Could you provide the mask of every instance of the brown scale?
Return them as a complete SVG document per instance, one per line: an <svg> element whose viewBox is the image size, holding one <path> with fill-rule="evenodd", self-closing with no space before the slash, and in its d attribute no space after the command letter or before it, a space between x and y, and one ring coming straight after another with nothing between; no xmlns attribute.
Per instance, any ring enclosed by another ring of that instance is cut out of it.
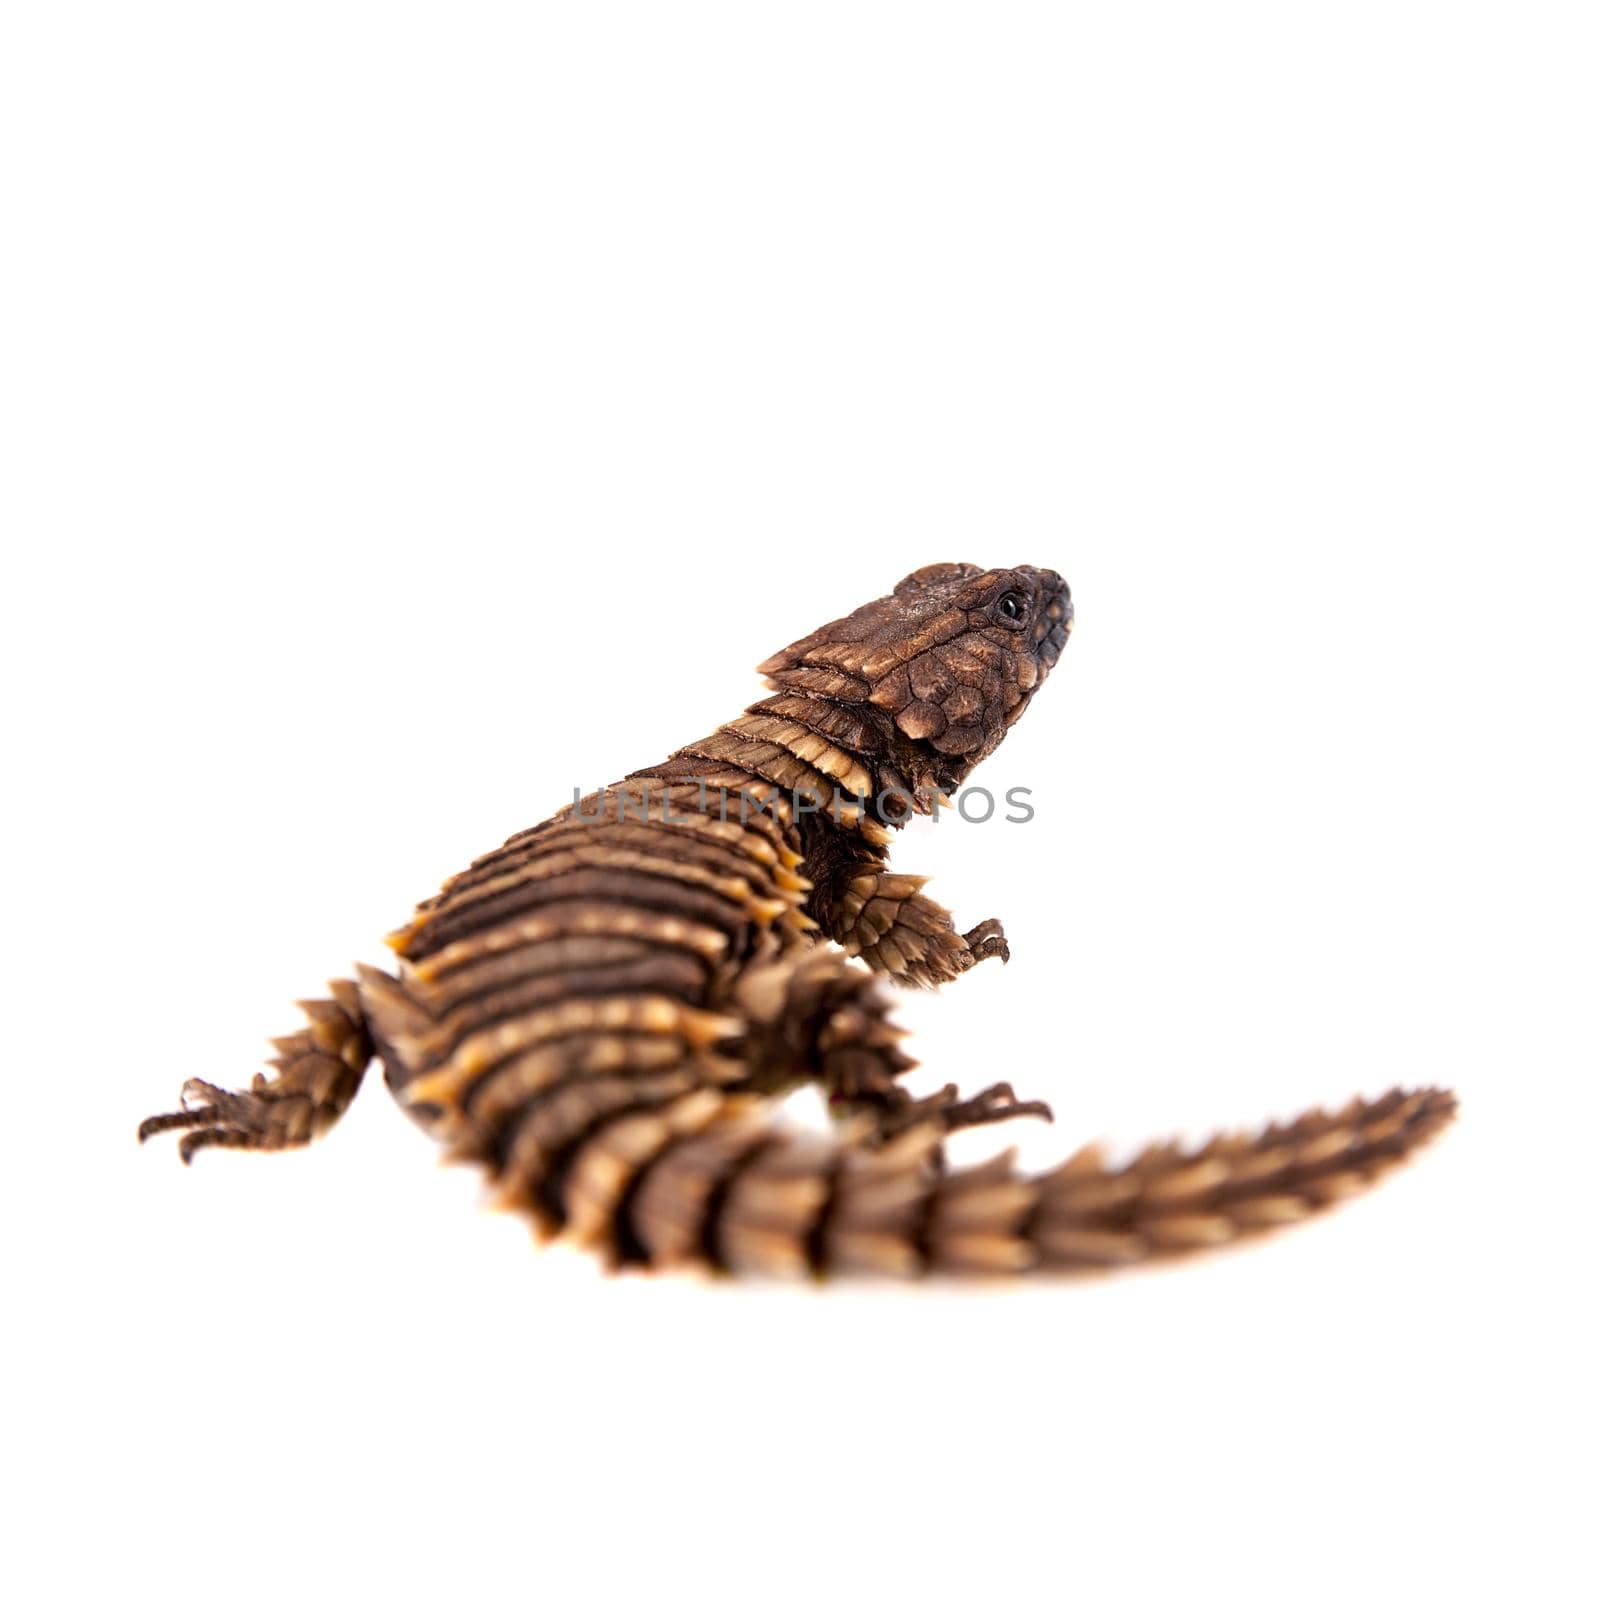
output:
<svg viewBox="0 0 1600 1600"><path fill-rule="evenodd" d="M507 926L514 918L562 903L631 907L675 916L735 935L769 903L748 895L740 899L677 878L670 858L663 858L660 871L644 872L634 868L577 867L553 880L534 880L496 899L492 904L457 907L448 902L429 915L397 948L399 954L420 963L472 938Z"/></svg>
<svg viewBox="0 0 1600 1600"><path fill-rule="evenodd" d="M410 962L405 976L407 993L432 997L444 994L452 982L471 985L480 970L512 960L530 960L544 952L548 941L600 937L633 938L654 944L692 949L712 960L724 960L731 941L726 930L644 905L572 900L559 902L493 926L444 946L425 960Z"/></svg>
<svg viewBox="0 0 1600 1600"><path fill-rule="evenodd" d="M273 1070L239 1092L191 1079L180 1111L148 1119L139 1136L175 1129L184 1160L208 1144L269 1151L306 1143L338 1120L376 1053L399 1100L455 1157L483 1164L502 1202L620 1264L774 1275L998 1273L1100 1269L1222 1244L1301 1219L1363 1187L1443 1126L1455 1107L1446 1090L1401 1091L1189 1149L1162 1142L1113 1167L1091 1146L1043 1174L1018 1173L1011 1152L974 1166L951 1165L947 1138L962 1128L1050 1112L1001 1083L964 1098L955 1085L915 1098L898 1081L912 1064L888 1015L889 984L937 986L1010 949L994 918L962 933L917 877L888 869L895 830L994 751L1056 664L1073 625L1067 585L1052 571L939 564L912 574L890 594L782 650L761 665L772 693L717 730L475 858L391 937L399 972L366 969L305 1006L308 1027L278 1042ZM807 1083L823 1089L837 1117L829 1136L798 1132L776 1110L778 1096ZM849 799L819 811L796 791Z"/></svg>
<svg viewBox="0 0 1600 1600"><path fill-rule="evenodd" d="M643 879L661 878L703 889L742 908L755 901L777 899L775 883L751 872L726 872L720 862L712 864L697 858L691 841L675 842L669 855L655 840L648 849L631 849L586 838L573 841L569 848L548 851L514 870L454 895L429 918L436 934L478 919L491 923L500 920L496 912L566 886L556 881L585 867L642 875Z"/></svg>
<svg viewBox="0 0 1600 1600"><path fill-rule="evenodd" d="M651 851L669 847L677 861L692 862L715 874L742 878L756 892L770 896L781 888L795 888L795 861L786 866L772 845L734 823L695 815L688 819L675 813L672 821L639 821L633 818L607 824L604 845L596 847L587 822L568 822L548 836L540 850L509 862L498 872L486 874L461 888L467 891L481 890L549 856L578 848ZM723 828L739 836L745 845L739 845L722 833Z"/></svg>
<svg viewBox="0 0 1600 1600"><path fill-rule="evenodd" d="M748 862L731 859L727 851L709 850L687 835L676 839L670 856L661 853L658 840L629 832L644 825L630 823L611 825L602 840L575 827L553 838L543 849L497 873L453 890L444 905L452 909L496 898L524 884L555 877L577 866L607 866L673 877L711 889L736 899L746 897L752 890L770 895L774 887L770 875Z"/></svg>
<svg viewBox="0 0 1600 1600"><path fill-rule="evenodd" d="M544 823L512 836L503 846L476 859L469 868L448 880L439 895L423 902L418 911L433 909L453 893L495 877L532 856L566 842L604 809L612 825L622 830L637 827L675 829L679 839L691 828L697 839L714 841L742 860L793 867L800 858L784 844L780 823L769 824L774 837L766 837L767 819L753 817L748 827L698 810L699 791L696 786L674 785L656 778L636 776L604 791L597 791L564 808ZM671 821L662 820L663 807L670 809ZM740 769L736 779L743 780L750 776ZM736 798L732 810L738 815Z"/></svg>

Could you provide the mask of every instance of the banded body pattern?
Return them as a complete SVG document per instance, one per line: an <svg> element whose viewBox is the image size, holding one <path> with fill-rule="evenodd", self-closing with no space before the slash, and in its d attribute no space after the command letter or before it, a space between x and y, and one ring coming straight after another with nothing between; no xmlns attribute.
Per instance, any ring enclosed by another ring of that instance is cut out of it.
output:
<svg viewBox="0 0 1600 1600"><path fill-rule="evenodd" d="M184 1159L206 1144L272 1150L305 1142L337 1120L375 1051L400 1102L458 1157L482 1162L505 1201L619 1262L780 1274L990 1272L1111 1266L1215 1244L1303 1217L1367 1183L1449 1120L1454 1101L1446 1091L1398 1091L1249 1135L1221 1136L1193 1151L1162 1143L1113 1168L1091 1146L1045 1174L1020 1175L1010 1154L967 1169L950 1165L945 1140L961 1128L1050 1112L1000 1083L964 1099L954 1085L918 1098L899 1081L911 1065L889 1020L885 982L931 987L1010 952L998 920L961 931L919 878L888 869L894 833L998 746L1057 662L1072 627L1071 598L1058 574L1026 566L990 572L948 562L913 573L896 590L763 662L770 694L706 737L514 836L446 883L390 941L400 960L395 975L367 967L308 1008L310 1027L279 1044L275 1073L236 1093L191 1080L182 1110L148 1120L140 1136L181 1129ZM821 1087L838 1117L832 1137L801 1132L783 1119L775 1097L806 1083Z"/></svg>
<svg viewBox="0 0 1600 1600"><path fill-rule="evenodd" d="M399 979L363 968L363 992L392 1089L457 1154L487 1163L503 1198L528 1210L547 1233L564 1227L618 1259L777 1267L769 1213L776 1187L793 1202L805 1163L835 1164L830 1140L806 1149L777 1128L758 1098L815 1077L823 1040L835 1072L864 1055L881 1076L906 1069L882 1002L835 952L813 950L795 793L821 800L838 824L884 842L888 831L863 810L873 783L856 759L825 735L840 726L821 703L791 700L786 707L767 701L661 764L585 798L473 863L390 939L403 962ZM790 1206L786 1263L823 1262L822 1238L805 1241L804 1209ZM848 1206L832 1231L844 1256L851 1251Z"/></svg>
<svg viewBox="0 0 1600 1600"><path fill-rule="evenodd" d="M565 1187L594 1166L582 1157L606 1129L616 1139L682 1134L724 1120L754 1077L741 1043L747 1027L734 1005L739 978L796 946L809 922L786 803L768 788L761 797L771 809L740 816L739 797L691 783L637 777L585 799L541 826L512 838L450 882L391 941L403 958L400 980L364 969L363 988L391 1085L403 1103L459 1153L483 1159L546 1226L559 1226L574 1213Z"/></svg>

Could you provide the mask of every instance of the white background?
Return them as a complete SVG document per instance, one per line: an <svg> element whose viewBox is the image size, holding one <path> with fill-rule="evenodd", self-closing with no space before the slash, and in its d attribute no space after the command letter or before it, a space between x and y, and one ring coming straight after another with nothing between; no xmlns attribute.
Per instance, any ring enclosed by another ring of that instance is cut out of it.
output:
<svg viewBox="0 0 1600 1600"><path fill-rule="evenodd" d="M6 1489L9 1593L1394 1595L1472 1589L1591 1594L1597 841L1595 41L1585 6L340 5L9 6L0 33L6 727ZM967 921L1004 916L1016 957L903 1007L931 1083L1009 1078L1057 1103L1059 1125L1021 1134L1028 1160L1285 1113L1398 1081L1455 1084L1465 1110L1445 1141L1371 1197L1263 1247L1084 1287L781 1290L607 1277L479 1207L476 1175L443 1168L373 1077L344 1124L310 1153L179 1163L132 1133L191 1074L245 1082L297 996L350 969L446 873L571 796L704 732L759 693L753 662L930 561L1054 565L1072 580L1080 622L1060 671L981 778L1036 791L1031 825L918 825L897 854Z"/></svg>

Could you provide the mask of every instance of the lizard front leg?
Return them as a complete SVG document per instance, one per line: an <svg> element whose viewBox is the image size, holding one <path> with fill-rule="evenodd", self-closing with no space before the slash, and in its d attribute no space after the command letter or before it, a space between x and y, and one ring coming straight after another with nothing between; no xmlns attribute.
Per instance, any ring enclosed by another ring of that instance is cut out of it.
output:
<svg viewBox="0 0 1600 1600"><path fill-rule="evenodd" d="M911 987L934 987L951 981L980 962L997 956L1004 963L1011 954L1000 921L989 918L964 934L958 932L951 913L922 891L927 878L867 868L850 879L833 905L825 928L845 949L894 982Z"/></svg>

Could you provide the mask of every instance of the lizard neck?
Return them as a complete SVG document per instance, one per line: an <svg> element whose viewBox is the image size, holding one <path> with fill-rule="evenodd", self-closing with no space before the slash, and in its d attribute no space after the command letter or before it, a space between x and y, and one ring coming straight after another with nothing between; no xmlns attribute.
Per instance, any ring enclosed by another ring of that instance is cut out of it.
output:
<svg viewBox="0 0 1600 1600"><path fill-rule="evenodd" d="M629 775L638 779L698 781L719 789L783 796L790 827L807 858L818 852L881 853L914 814L932 812L937 792L950 793L965 777L965 762L942 755L927 743L907 738L887 712L865 701L780 689L704 736L679 748L668 760Z"/></svg>
<svg viewBox="0 0 1600 1600"><path fill-rule="evenodd" d="M829 802L864 807L877 822L890 829L902 827L914 813L931 810L931 789L951 789L955 781L946 762L928 746L907 738L878 706L781 691L755 703L707 737L684 747L677 754L723 762L792 791L818 793Z"/></svg>
<svg viewBox="0 0 1600 1600"><path fill-rule="evenodd" d="M757 702L707 735L682 746L665 762L632 775L641 777L700 780L719 788L782 792L798 831L813 840L822 829L849 834L854 844L882 847L916 810L928 808L917 796L917 786L930 784L928 766L877 708L802 694L778 693Z"/></svg>

